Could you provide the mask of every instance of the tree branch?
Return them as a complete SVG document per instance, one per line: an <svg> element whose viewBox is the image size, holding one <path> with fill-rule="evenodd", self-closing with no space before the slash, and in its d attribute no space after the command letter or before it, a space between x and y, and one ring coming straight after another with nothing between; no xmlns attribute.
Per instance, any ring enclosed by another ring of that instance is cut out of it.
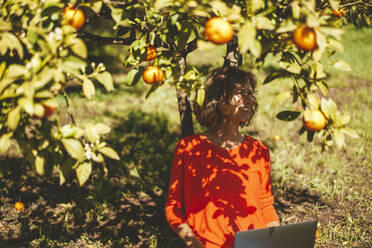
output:
<svg viewBox="0 0 372 248"><path fill-rule="evenodd" d="M125 38L105 37L100 36L93 34L85 32L79 32L78 35L80 38L92 40L93 42L97 43L102 46L105 45L130 45L134 40L135 42L135 38L131 37Z"/></svg>
<svg viewBox="0 0 372 248"><path fill-rule="evenodd" d="M229 42L227 44L227 49L224 64L223 66L226 67L237 67L241 65L242 63L242 56L239 51L238 41L238 37L235 32L233 39Z"/></svg>

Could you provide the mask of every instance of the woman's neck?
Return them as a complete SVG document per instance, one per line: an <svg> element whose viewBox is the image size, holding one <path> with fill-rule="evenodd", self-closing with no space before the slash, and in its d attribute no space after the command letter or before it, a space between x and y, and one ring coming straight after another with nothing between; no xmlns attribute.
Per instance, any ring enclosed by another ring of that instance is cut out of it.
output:
<svg viewBox="0 0 372 248"><path fill-rule="evenodd" d="M225 120L220 123L216 128L208 130L204 134L210 141L216 145L226 149L230 149L237 146L244 141L244 137L239 131L239 123Z"/></svg>

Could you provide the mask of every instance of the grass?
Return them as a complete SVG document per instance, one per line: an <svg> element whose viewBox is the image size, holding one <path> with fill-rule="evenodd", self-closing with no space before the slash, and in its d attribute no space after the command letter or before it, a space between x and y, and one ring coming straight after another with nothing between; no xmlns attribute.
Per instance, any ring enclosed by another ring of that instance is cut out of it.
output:
<svg viewBox="0 0 372 248"><path fill-rule="evenodd" d="M124 76L117 74L117 90L109 95L99 89L93 100L89 101L72 93L71 108L80 126L90 122L103 122L111 126L112 132L106 139L120 153L121 162L108 161L109 174L104 178L98 167L85 186L79 189L75 181L70 181L62 187L58 187L58 180L54 178L40 178L34 175L21 158L10 158L0 160L0 198L2 202L0 206L0 247L181 247L182 243L169 227L164 218L164 204L168 190L169 168L175 143L180 137L179 117L176 94L174 88L161 88L145 101L144 96L149 87L141 83L132 88L119 83ZM359 133L361 139L346 139L346 148L338 149L334 147L322 152L318 139L309 144L305 137L297 134L301 124L299 120L288 123L275 119L275 113L291 105L271 106L272 101L277 94L290 86L289 81L276 81L267 85L260 85L258 90L259 114L252 125L243 131L265 142L271 150L272 170L276 208L282 223L294 223L318 215L320 235L315 247L372 247L372 206L371 195L372 161L371 154L372 146L371 79L371 59L366 52L371 51L372 45L368 40L372 29L354 30L350 28L344 37L345 53L343 59L351 65L353 72L341 74L333 71L329 82L331 95L341 110L351 113L350 127ZM194 52L187 62L195 64L216 61L225 53L222 46L215 54L211 52L202 57L199 51ZM26 212L16 212L11 204L20 199L26 204ZM272 139L277 133L283 138L278 143ZM62 114L64 123L70 120L65 110ZM195 133L204 129L195 122ZM262 79L262 72L258 71L258 77Z"/></svg>

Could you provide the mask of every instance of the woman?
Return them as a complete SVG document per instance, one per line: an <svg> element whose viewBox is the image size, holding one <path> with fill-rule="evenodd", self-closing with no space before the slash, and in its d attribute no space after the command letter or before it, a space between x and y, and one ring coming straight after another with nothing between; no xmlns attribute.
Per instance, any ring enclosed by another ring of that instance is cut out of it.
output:
<svg viewBox="0 0 372 248"><path fill-rule="evenodd" d="M235 68L222 68L214 71L205 83L205 90L206 94L203 106L194 104L194 112L201 125L208 127L206 132L185 137L178 141L176 145L172 165L168 196L165 208L165 212L167 220L172 229L182 238L187 247L198 248L233 248L235 233L240 231L279 225L279 220L273 205L272 187L270 173L270 161L268 148L261 142L248 136L242 135L239 131L239 127L249 125L256 114L258 105L254 96L256 82L252 74Z"/></svg>

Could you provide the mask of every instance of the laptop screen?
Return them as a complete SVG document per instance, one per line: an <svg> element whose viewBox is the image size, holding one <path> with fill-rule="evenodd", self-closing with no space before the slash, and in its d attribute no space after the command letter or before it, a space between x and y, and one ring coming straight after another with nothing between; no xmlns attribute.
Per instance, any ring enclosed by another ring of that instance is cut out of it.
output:
<svg viewBox="0 0 372 248"><path fill-rule="evenodd" d="M298 223L266 228L237 232L235 236L234 248L313 248L315 243L315 236L318 220L311 221Z"/></svg>

